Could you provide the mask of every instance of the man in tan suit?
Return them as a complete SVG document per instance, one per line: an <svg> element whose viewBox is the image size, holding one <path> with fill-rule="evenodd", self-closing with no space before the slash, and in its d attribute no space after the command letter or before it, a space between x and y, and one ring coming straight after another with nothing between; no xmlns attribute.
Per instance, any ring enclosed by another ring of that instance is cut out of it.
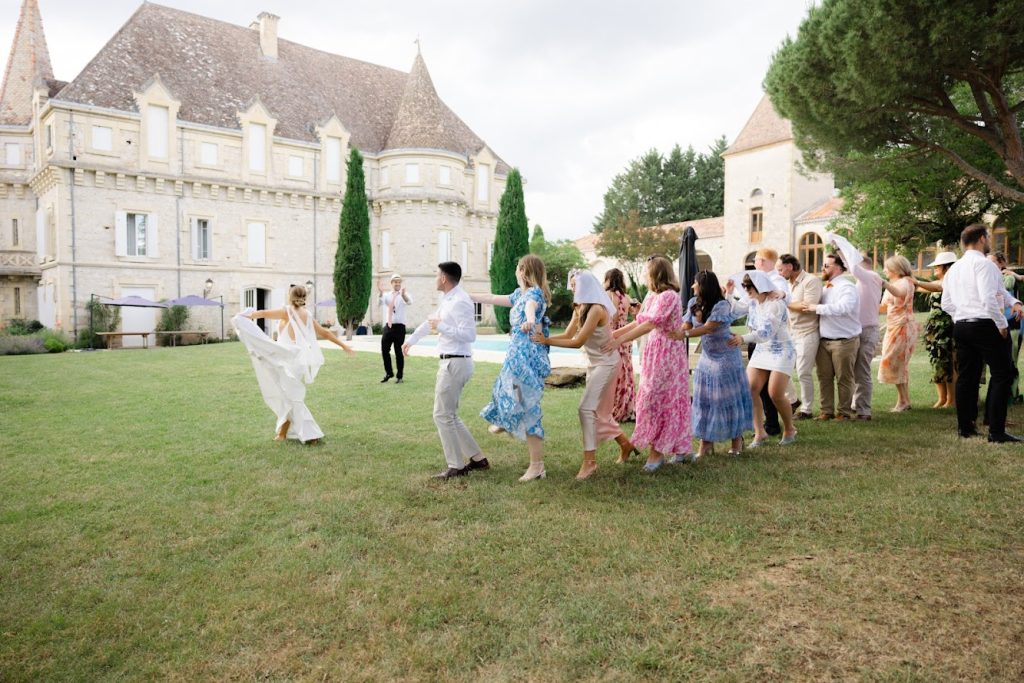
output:
<svg viewBox="0 0 1024 683"><path fill-rule="evenodd" d="M817 315L806 311L806 306L818 304L821 299L823 286L821 278L804 270L799 260L791 254L785 254L780 257L777 272L789 282L791 293L788 306L790 313L789 325L791 338L796 351L796 378L800 386L800 408L795 415L795 419L808 419L812 417L812 409L815 395L813 374L819 342L819 319Z"/></svg>

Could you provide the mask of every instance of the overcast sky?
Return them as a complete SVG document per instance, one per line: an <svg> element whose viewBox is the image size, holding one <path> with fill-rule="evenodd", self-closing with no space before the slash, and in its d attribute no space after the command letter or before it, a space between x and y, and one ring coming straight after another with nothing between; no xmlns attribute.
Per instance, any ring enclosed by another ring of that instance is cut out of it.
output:
<svg viewBox="0 0 1024 683"><path fill-rule="evenodd" d="M771 56L787 34L794 35L811 0L635 0L470 2L466 0L387 0L371 3L331 0L164 0L163 4L245 26L262 10L280 15L280 37L342 55L408 71L415 57L415 38L421 38L423 55L440 96L496 153L521 170L526 180L526 206L531 225L540 222L549 238L575 238L590 232L610 180L631 160L653 146L666 154L676 142L703 152L720 134L733 141L761 97L761 83ZM70 82L141 4L136 0L106 0L100 4L71 0L38 0L56 77ZM0 56L6 62L22 0L0 0Z"/></svg>

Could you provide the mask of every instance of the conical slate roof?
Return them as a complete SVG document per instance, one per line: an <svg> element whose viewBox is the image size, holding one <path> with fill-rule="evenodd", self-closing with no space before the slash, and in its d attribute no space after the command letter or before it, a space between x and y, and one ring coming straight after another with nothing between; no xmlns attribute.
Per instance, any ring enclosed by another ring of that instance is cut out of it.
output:
<svg viewBox="0 0 1024 683"><path fill-rule="evenodd" d="M134 96L156 75L180 104L180 120L228 128L239 128L238 112L247 110L257 98L278 122L273 134L285 138L317 142L316 128L335 115L351 135L351 145L370 154L399 147L440 149L470 155L486 144L438 98L421 57L417 56L411 74L322 51L279 39L277 60L263 58L258 31L147 2L146 1L71 83L58 94L60 100L127 111L138 111Z"/></svg>
<svg viewBox="0 0 1024 683"><path fill-rule="evenodd" d="M723 156L793 139L791 123L777 114L768 96L764 95L735 141L723 152Z"/></svg>
<svg viewBox="0 0 1024 683"><path fill-rule="evenodd" d="M34 89L38 86L48 87L54 78L37 0L25 0L22 6L0 94L0 125L28 125L32 118L32 97Z"/></svg>
<svg viewBox="0 0 1024 683"><path fill-rule="evenodd" d="M422 56L417 54L412 68L407 78L401 100L385 145L383 149L421 148L451 150L470 156L485 145L439 98Z"/></svg>

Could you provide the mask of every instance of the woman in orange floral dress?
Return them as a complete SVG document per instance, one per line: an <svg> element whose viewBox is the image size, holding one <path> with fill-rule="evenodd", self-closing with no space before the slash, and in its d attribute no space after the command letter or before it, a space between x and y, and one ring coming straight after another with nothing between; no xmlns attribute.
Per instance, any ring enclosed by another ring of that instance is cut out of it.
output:
<svg viewBox="0 0 1024 683"><path fill-rule="evenodd" d="M617 423L634 421L635 391L635 379L632 361L632 344L624 344L618 348L619 362L615 381L613 417ZM626 292L624 277L621 270L614 268L605 273L604 286L617 310L612 322L612 332L628 324L633 302Z"/></svg>
<svg viewBox="0 0 1024 683"><path fill-rule="evenodd" d="M886 328L878 377L880 383L896 385L898 400L891 412L903 412L911 408L909 393L909 362L914 350L918 334L913 308L915 286L909 261L900 255L887 258L884 265L888 282L883 282L885 290L880 307L880 312L886 313Z"/></svg>

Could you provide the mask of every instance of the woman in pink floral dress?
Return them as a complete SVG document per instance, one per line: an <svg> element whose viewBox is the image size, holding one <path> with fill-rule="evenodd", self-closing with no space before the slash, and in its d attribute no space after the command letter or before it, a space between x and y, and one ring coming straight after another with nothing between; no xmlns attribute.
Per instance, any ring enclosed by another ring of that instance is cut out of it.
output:
<svg viewBox="0 0 1024 683"><path fill-rule="evenodd" d="M632 361L632 344L624 344L618 348L619 362L615 383L614 396L613 419L620 423L634 420L635 392L635 379ZM633 302L626 292L623 272L614 267L605 274L604 285L616 309L616 314L612 322L612 331L618 330L628 324L628 318Z"/></svg>
<svg viewBox="0 0 1024 683"><path fill-rule="evenodd" d="M878 373L878 382L888 384L895 384L898 396L896 405L890 412L903 412L911 409L909 390L909 364L917 339L917 327L913 309L915 287L910 262L904 257L898 255L887 258L884 265L888 281L882 281L886 291L880 305L880 311L886 313L886 330L883 342L882 357Z"/></svg>
<svg viewBox="0 0 1024 683"><path fill-rule="evenodd" d="M676 454L675 461L688 462L692 439L687 356L685 342L675 340L667 335L679 329L682 324L679 288L671 263L667 258L658 256L648 260L647 277L650 292L644 309L633 322L615 332L607 350L627 343L648 333L651 335L642 351L641 376L636 398L636 426L631 439L636 448L651 447L644 470L653 473L663 464L666 455Z"/></svg>

